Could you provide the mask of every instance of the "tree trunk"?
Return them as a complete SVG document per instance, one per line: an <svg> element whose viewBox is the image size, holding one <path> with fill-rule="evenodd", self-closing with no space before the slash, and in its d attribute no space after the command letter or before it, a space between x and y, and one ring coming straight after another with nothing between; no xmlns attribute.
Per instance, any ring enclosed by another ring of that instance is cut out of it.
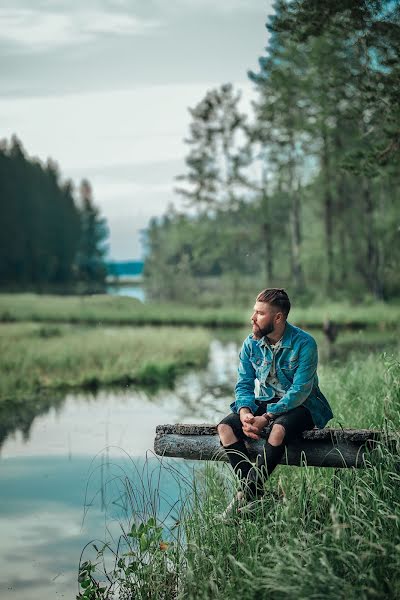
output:
<svg viewBox="0 0 400 600"><path fill-rule="evenodd" d="M262 198L261 204L262 208L263 221L262 226L262 237L264 241L265 257L265 268L266 272L267 286L272 285L273 279L273 254L272 231L270 219L269 206L269 200L266 192L264 192Z"/></svg>
<svg viewBox="0 0 400 600"><path fill-rule="evenodd" d="M323 146L322 149L322 167L324 186L324 211L325 233L326 241L327 271L327 279L328 291L332 290L334 283L333 248L333 201L331 187L331 170L329 150L328 137L325 125L324 124L322 131Z"/></svg>
<svg viewBox="0 0 400 600"><path fill-rule="evenodd" d="M366 267L365 271L367 284L370 291L378 300L383 300L383 291L382 278L379 266L378 246L375 233L374 220L374 204L368 179L363 176L362 185L362 189L366 221Z"/></svg>
<svg viewBox="0 0 400 600"><path fill-rule="evenodd" d="M340 199L338 201L338 209L341 220L339 228L339 242L340 264L340 269L341 287L346 287L348 280L348 248L346 234L345 220L344 216L345 212L345 200L344 202L345 186L343 180L343 175L341 175L338 187L338 194Z"/></svg>
<svg viewBox="0 0 400 600"><path fill-rule="evenodd" d="M338 230L338 235L340 263L339 267L340 271L341 286L344 287L348 284L348 265L349 261L348 256L347 232L346 228L347 218L346 219L347 197L346 178L345 174L338 164L343 152L343 144L338 129L339 118L337 121L334 138L335 150L335 165L336 187L336 204L339 217Z"/></svg>
<svg viewBox="0 0 400 600"><path fill-rule="evenodd" d="M366 430L338 429L324 428L326 429L306 431L289 445L280 463L296 466L309 466L347 468L351 467L362 468L371 465L371 451L375 448L385 446L395 453L396 435L390 436L383 432L376 430ZM156 436L154 445L156 455L183 458L193 460L227 460L226 454L220 445L215 425L203 424L179 424L175 425L158 425L156 429ZM256 459L257 455L262 455L265 439L245 441L252 461ZM264 430L263 437L269 435L270 427Z"/></svg>
<svg viewBox="0 0 400 600"><path fill-rule="evenodd" d="M300 189L292 192L291 221L291 238L292 242L291 246L292 256L292 272L295 289L300 290L303 286L304 281L301 260L301 227L300 222L301 202Z"/></svg>
<svg viewBox="0 0 400 600"><path fill-rule="evenodd" d="M289 193L291 197L290 225L291 227L291 263L294 288L298 291L302 289L304 284L304 280L301 259L301 207L300 184L295 191L295 146L293 137L291 137L290 154L290 158L288 166L289 182Z"/></svg>

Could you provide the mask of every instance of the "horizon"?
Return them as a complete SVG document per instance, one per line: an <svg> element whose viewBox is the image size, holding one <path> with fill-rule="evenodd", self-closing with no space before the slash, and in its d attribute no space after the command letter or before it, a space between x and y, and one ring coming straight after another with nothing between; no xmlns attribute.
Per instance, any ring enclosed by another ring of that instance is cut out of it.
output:
<svg viewBox="0 0 400 600"><path fill-rule="evenodd" d="M229 81L242 91L242 110L247 112L250 106L253 85L247 78L247 69L254 69L267 43L266 20L272 11L271 2L249 4L239 0L226 0L217 6L207 0L194 0L189 3L175 0L167 6L156 0L145 6L114 0L99 0L89 11L76 2L50 7L42 1L32 10L26 0L0 7L0 46L2 51L3 95L0 101L0 126L6 139L16 134L30 157L38 157L43 163L49 158L58 163L63 179L71 179L76 186L86 177L93 187L94 201L107 221L110 233L107 260L143 260L145 251L140 241L141 231L146 228L151 217L161 217L172 202L180 210L184 203L173 190L175 176L184 173L185 139L191 122L188 108L196 105L208 90Z"/></svg>

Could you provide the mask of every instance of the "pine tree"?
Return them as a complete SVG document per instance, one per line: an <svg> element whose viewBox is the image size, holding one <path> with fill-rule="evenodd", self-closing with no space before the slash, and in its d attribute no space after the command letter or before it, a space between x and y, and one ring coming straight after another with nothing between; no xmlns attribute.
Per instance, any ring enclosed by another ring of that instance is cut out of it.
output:
<svg viewBox="0 0 400 600"><path fill-rule="evenodd" d="M77 258L77 278L87 284L88 288L93 287L103 287L105 283L106 273L106 268L104 260L107 249L105 242L108 236L108 231L105 219L100 216L99 209L94 205L91 185L88 180L84 179L81 183L79 188L80 196L80 239L79 250Z"/></svg>

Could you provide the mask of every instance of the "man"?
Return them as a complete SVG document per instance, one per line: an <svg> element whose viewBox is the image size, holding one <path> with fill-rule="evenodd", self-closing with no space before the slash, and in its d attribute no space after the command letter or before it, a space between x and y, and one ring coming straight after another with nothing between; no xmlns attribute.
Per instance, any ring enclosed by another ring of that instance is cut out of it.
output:
<svg viewBox="0 0 400 600"><path fill-rule="evenodd" d="M235 389L235 401L231 405L232 413L222 420L218 426L218 432L231 464L240 481L240 491L224 512L224 517L236 511L240 512L263 494L265 481L280 461L288 444L303 431L316 427L322 429L333 416L328 402L318 387L317 366L318 358L316 342L311 335L286 321L291 307L287 293L282 289L269 288L258 294L251 319L253 332L245 339L239 357L238 379ZM252 465L244 442L246 438L260 439L262 430L269 425L271 426L265 445L263 455L258 455L256 465ZM259 383L259 396L255 398L255 385L257 379Z"/></svg>

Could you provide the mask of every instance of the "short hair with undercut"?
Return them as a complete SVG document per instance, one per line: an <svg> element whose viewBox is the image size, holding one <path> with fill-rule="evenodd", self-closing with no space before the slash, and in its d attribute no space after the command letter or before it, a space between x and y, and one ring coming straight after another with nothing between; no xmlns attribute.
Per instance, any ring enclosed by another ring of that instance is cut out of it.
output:
<svg viewBox="0 0 400 600"><path fill-rule="evenodd" d="M291 306L289 298L285 290L281 288L266 288L257 295L256 302L262 302L267 303L272 306L276 308L285 315L286 319L290 311Z"/></svg>

